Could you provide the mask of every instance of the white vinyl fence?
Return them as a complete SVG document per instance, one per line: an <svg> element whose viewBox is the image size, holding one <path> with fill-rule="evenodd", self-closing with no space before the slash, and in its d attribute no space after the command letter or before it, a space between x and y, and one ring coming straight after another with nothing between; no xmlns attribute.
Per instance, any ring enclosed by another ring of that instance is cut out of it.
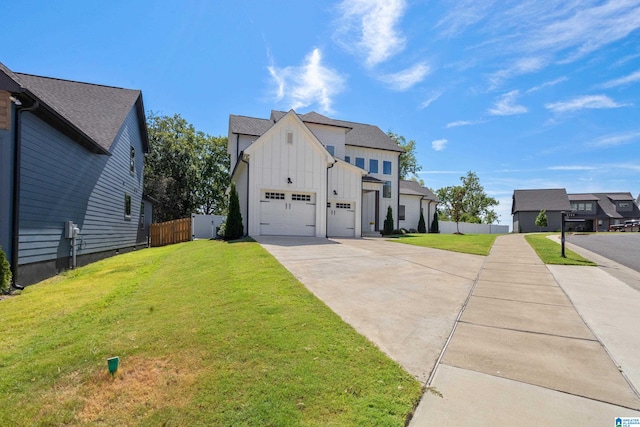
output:
<svg viewBox="0 0 640 427"><path fill-rule="evenodd" d="M461 222L458 224L460 233L467 234L504 234L509 233L509 225L503 225L487 224L465 223ZM440 221L438 222L440 233L445 234L452 234L457 231L455 222L445 221Z"/></svg>
<svg viewBox="0 0 640 427"><path fill-rule="evenodd" d="M214 215L192 214L191 218L192 224L192 239L207 239L214 238L218 229L227 217L220 215Z"/></svg>

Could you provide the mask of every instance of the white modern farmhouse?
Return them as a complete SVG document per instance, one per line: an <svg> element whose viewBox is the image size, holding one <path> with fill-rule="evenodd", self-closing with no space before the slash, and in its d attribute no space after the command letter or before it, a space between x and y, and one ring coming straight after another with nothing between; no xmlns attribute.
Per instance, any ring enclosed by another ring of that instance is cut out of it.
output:
<svg viewBox="0 0 640 427"><path fill-rule="evenodd" d="M272 111L269 119L230 115L228 149L231 159L232 179L238 191L245 235L278 235L330 237L358 237L365 233L381 229L390 205L394 218L394 228L398 228L399 184L399 156L404 151L377 126L331 119L315 112L300 115L291 110L287 112Z"/></svg>

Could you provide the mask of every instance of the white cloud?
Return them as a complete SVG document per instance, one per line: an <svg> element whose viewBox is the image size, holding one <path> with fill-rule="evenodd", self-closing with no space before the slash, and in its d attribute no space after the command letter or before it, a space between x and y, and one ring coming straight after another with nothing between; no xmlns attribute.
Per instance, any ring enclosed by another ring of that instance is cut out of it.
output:
<svg viewBox="0 0 640 427"><path fill-rule="evenodd" d="M588 144L589 146L596 147L605 147L622 145L630 142L637 139L640 139L640 131L632 131L618 134L608 135L598 138Z"/></svg>
<svg viewBox="0 0 640 427"><path fill-rule="evenodd" d="M547 168L548 170L565 171L583 171L594 170L598 168L596 167L591 166L573 165L567 165L565 166L552 166Z"/></svg>
<svg viewBox="0 0 640 427"><path fill-rule="evenodd" d="M501 116L513 115L526 113L528 111L526 107L516 104L516 100L519 95L519 90L514 90L499 97L496 101L493 108L488 110L489 114Z"/></svg>
<svg viewBox="0 0 640 427"><path fill-rule="evenodd" d="M276 86L276 101L285 100L292 109L302 108L318 103L322 112L328 113L332 112L331 106L333 98L344 89L344 78L336 71L323 65L321 51L316 47L305 59L304 63L300 66L290 66L282 68L278 68L272 65L267 68Z"/></svg>
<svg viewBox="0 0 640 427"><path fill-rule="evenodd" d="M610 88L619 86L640 81L640 69L638 71L623 77L617 79L611 80L603 84L602 87L606 88Z"/></svg>
<svg viewBox="0 0 640 427"><path fill-rule="evenodd" d="M525 92L528 93L526 94L535 92L546 87L554 86L558 84L568 80L568 78L564 76L550 81L545 82L539 85L532 87Z"/></svg>
<svg viewBox="0 0 640 427"><path fill-rule="evenodd" d="M378 78L382 81L388 84L393 89L399 91L403 91L407 90L416 84L422 81L426 75L430 72L430 68L426 63L422 62L411 67L396 73L384 75Z"/></svg>
<svg viewBox="0 0 640 427"><path fill-rule="evenodd" d="M494 2L492 1L466 0L461 0L454 3L456 6L443 18L436 24L436 28L442 28L442 34L449 37L457 35L469 27L484 19L487 15L491 13L491 8Z"/></svg>
<svg viewBox="0 0 640 427"><path fill-rule="evenodd" d="M423 109L428 107L441 96L444 92L445 91L441 90L431 94L429 98L424 101L420 104L419 109Z"/></svg>
<svg viewBox="0 0 640 427"><path fill-rule="evenodd" d="M448 140L446 139L440 139L432 141L432 148L436 151L440 151L444 150L448 142Z"/></svg>
<svg viewBox="0 0 640 427"><path fill-rule="evenodd" d="M367 66L374 66L387 60L392 56L402 51L405 47L406 40L396 28L407 7L405 0L345 0L338 6L341 16L338 21L338 29L333 39L345 49L356 54L364 52Z"/></svg>
<svg viewBox="0 0 640 427"><path fill-rule="evenodd" d="M450 128L463 126L467 126L479 124L486 122L482 120L469 121L461 120L458 121L450 122L446 124L446 128Z"/></svg>
<svg viewBox="0 0 640 427"><path fill-rule="evenodd" d="M498 71L489 76L489 81L491 82L490 91L501 85L504 81L516 76L535 72L541 70L546 65L546 61L541 57L524 57L516 60L509 68Z"/></svg>
<svg viewBox="0 0 640 427"><path fill-rule="evenodd" d="M621 104L617 103L606 95L585 95L587 96L578 97L570 100L545 104L546 108L556 113L570 112L585 109L603 109L618 108L630 105L628 104Z"/></svg>

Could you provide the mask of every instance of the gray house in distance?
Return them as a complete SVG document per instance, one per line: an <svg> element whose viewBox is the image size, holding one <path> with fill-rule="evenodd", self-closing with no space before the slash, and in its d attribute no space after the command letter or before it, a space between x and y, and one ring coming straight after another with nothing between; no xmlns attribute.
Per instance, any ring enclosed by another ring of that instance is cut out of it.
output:
<svg viewBox="0 0 640 427"><path fill-rule="evenodd" d="M10 261L15 283L26 285L54 275L76 263L80 265L146 245L145 227L151 219L151 205L143 202L143 160L149 146L142 96L140 91L16 73L0 63L0 244Z"/></svg>
<svg viewBox="0 0 640 427"><path fill-rule="evenodd" d="M634 200L633 196L628 192L614 192L612 193L590 193L568 194L568 196L575 219L584 219L583 223L573 223L565 228L578 231L609 231L609 227L613 225L624 224L625 220L640 219L640 211Z"/></svg>
<svg viewBox="0 0 640 427"><path fill-rule="evenodd" d="M513 232L551 232L560 230L562 225L562 211L571 212L571 206L565 189L534 189L530 190L514 190L512 205L513 227ZM539 228L535 225L535 220L541 210L546 210L548 221L547 227Z"/></svg>

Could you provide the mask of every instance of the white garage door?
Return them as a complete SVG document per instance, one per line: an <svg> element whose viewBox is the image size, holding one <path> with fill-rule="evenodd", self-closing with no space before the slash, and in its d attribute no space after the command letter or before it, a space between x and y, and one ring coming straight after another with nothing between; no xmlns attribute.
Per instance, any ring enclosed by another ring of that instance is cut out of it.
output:
<svg viewBox="0 0 640 427"><path fill-rule="evenodd" d="M274 191L262 191L261 195L260 212L260 235L315 236L315 212L315 194L311 193L298 193Z"/></svg>
<svg viewBox="0 0 640 427"><path fill-rule="evenodd" d="M355 237L355 202L342 202L330 201L327 205L328 236L333 237Z"/></svg>

